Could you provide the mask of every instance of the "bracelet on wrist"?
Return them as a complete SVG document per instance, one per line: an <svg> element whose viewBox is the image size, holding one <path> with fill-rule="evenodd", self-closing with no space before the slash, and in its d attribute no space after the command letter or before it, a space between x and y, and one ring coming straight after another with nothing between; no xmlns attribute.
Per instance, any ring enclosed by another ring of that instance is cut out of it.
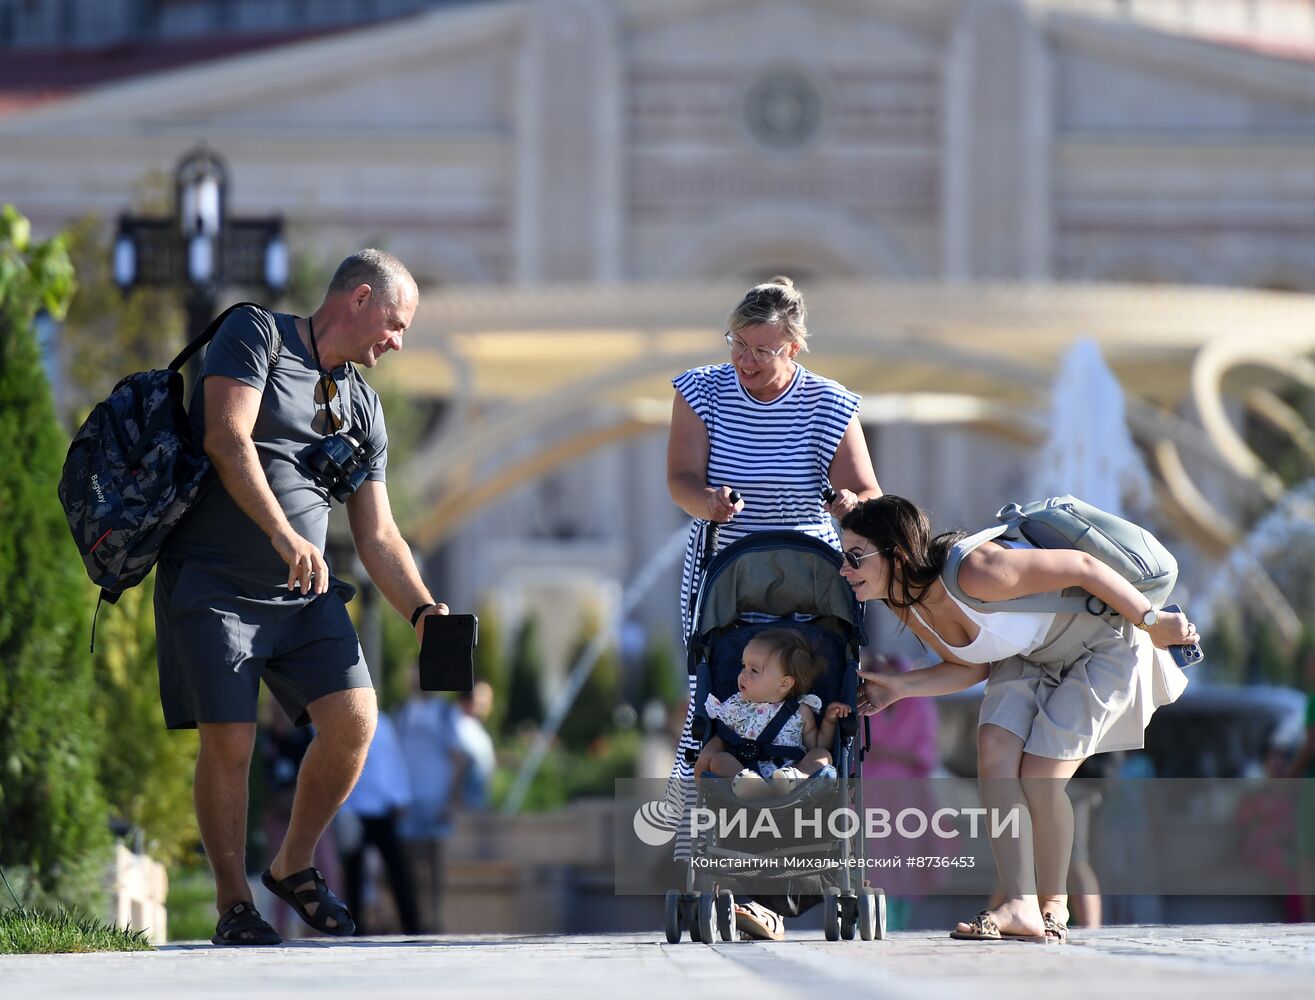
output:
<svg viewBox="0 0 1315 1000"><path fill-rule="evenodd" d="M424 603L418 606L413 612L410 619L413 629L418 622L422 614L430 608L436 607L436 603Z"/></svg>

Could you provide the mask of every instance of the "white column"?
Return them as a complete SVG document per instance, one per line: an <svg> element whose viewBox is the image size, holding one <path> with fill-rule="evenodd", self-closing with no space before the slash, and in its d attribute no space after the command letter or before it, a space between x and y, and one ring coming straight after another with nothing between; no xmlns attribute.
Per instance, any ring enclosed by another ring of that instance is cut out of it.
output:
<svg viewBox="0 0 1315 1000"><path fill-rule="evenodd" d="M973 191L970 176L970 130L972 63L976 50L970 43L970 22L966 16L961 16L950 31L944 58L942 95L943 109L942 120L943 126L941 164L942 185L941 200L942 273L945 279L962 280L971 277L972 272L969 248L970 206Z"/></svg>
<svg viewBox="0 0 1315 1000"><path fill-rule="evenodd" d="M611 5L598 0L541 0L527 8L518 86L516 222L515 226L516 276L519 283L611 280L622 275L623 186L622 182L623 122L623 82L618 21Z"/></svg>
<svg viewBox="0 0 1315 1000"><path fill-rule="evenodd" d="M1022 0L967 0L951 33L945 61L942 238L945 276L952 278L1044 280L1050 271L1052 125L1050 59L1040 21Z"/></svg>

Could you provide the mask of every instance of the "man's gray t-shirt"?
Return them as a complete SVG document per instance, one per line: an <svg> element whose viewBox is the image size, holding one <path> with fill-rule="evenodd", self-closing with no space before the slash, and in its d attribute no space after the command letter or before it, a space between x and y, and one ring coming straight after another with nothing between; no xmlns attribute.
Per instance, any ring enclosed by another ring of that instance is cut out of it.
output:
<svg viewBox="0 0 1315 1000"><path fill-rule="evenodd" d="M304 456L324 440L324 404L317 402L317 384L322 375L297 332L293 316L245 306L229 316L207 348L201 377L192 396L190 411L194 440L203 441L205 423L204 378L213 375L229 377L264 392L252 436L265 475L293 530L324 551L330 505L329 491L314 480ZM286 582L288 569L265 533L236 504L215 472L211 474L183 523L170 536L163 556L172 560L197 561L224 574L273 587ZM384 481L387 458L387 433L378 396L349 365L331 370L338 396L328 404L335 415L345 419L342 429L366 446L369 480ZM277 363L271 373L269 365L278 330L283 335Z"/></svg>

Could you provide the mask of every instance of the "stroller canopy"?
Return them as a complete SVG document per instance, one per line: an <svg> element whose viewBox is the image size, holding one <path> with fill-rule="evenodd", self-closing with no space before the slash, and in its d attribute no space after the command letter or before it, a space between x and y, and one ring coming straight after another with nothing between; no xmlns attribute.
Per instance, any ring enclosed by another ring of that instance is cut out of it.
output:
<svg viewBox="0 0 1315 1000"><path fill-rule="evenodd" d="M838 619L852 627L861 624L862 612L851 588L839 574L842 556L825 542L797 531L764 531L753 533L733 543L715 555L704 574L695 609L693 627L696 636L734 623L745 613L759 613L782 617L798 613Z"/></svg>

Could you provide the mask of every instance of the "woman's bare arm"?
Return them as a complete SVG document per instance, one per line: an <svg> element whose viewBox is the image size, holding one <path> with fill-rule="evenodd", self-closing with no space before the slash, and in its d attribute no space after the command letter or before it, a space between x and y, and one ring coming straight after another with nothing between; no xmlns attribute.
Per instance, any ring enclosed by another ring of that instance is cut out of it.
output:
<svg viewBox="0 0 1315 1000"><path fill-rule="evenodd" d="M830 484L837 494L836 499L827 505L827 511L837 517L842 517L861 501L882 496L882 490L877 480L861 423L856 412L851 419L838 445L829 469Z"/></svg>
<svg viewBox="0 0 1315 1000"><path fill-rule="evenodd" d="M871 715L904 698L911 697L932 697L954 693L970 687L986 678L990 669L990 664L965 664L943 661L932 666L897 674L858 671L858 675L864 683L860 691L859 708L860 714Z"/></svg>
<svg viewBox="0 0 1315 1000"><path fill-rule="evenodd" d="M683 396L677 391L674 399L668 446L667 467L667 480L670 494L674 502L692 517L720 522L728 521L743 505L742 501L732 504L729 498L733 483L715 489L707 484L707 468L710 451L710 445L707 428Z"/></svg>
<svg viewBox="0 0 1315 1000"><path fill-rule="evenodd" d="M1070 587L1080 587L1132 622L1139 623L1153 604L1118 573L1093 556L1073 550L1011 549L998 546L982 546L968 555L960 568L958 582L965 593L980 600L992 602L1060 590ZM1162 647L1199 641L1199 636L1183 614L1161 613L1158 623L1149 630L1154 645Z"/></svg>

